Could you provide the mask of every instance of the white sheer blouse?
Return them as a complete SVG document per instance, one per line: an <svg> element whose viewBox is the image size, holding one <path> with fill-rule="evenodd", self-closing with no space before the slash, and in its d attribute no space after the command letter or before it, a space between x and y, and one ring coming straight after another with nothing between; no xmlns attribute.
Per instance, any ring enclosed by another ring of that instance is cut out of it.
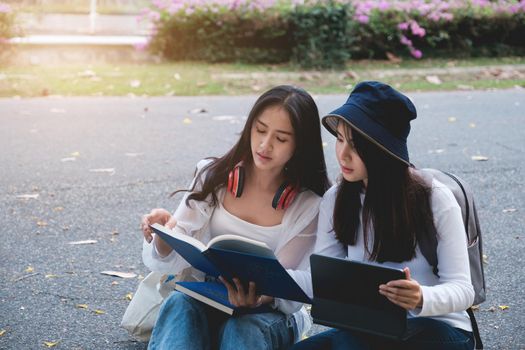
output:
<svg viewBox="0 0 525 350"><path fill-rule="evenodd" d="M307 190L298 194L291 205L286 211L280 224L268 227L258 226L245 221L229 213L221 204L214 208L210 206L208 201L197 202L192 200L189 207L185 204L188 193L183 198L174 214L177 224L174 230L179 233L194 236L206 244L214 235L210 232L225 234L236 234L264 242L273 249L276 256L284 267L291 270L308 268L310 255L313 249L316 238L318 212L321 198L311 191ZM201 280L204 276L193 268L173 250L167 257L160 257L153 245L143 241L143 261L150 270L168 274L181 274L185 270L189 270L193 279ZM300 334L308 328L310 324L308 316L300 303L279 299L275 299L275 308L287 314L294 313ZM197 166L197 173L209 162L209 160L201 160ZM216 193L220 203L222 203L225 192L224 188Z"/></svg>

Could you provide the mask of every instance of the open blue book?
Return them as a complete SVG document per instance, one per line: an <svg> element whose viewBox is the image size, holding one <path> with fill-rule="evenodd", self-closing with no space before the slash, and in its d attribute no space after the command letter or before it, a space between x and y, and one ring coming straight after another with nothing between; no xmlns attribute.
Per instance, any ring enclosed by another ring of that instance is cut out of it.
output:
<svg viewBox="0 0 525 350"><path fill-rule="evenodd" d="M256 285L256 293L262 295L308 303L312 303L311 300L281 265L270 248L265 243L233 235L221 235L214 238L206 245L192 237L177 233L159 224L152 224L151 228L157 235L167 243L183 258L195 268L213 277L221 276L230 281L235 277L241 280L245 284L252 280ZM226 288L220 284L220 286L200 286L194 283L208 284L214 282L177 282L177 286L185 287L186 291L176 288L197 299L194 295L189 294L188 289L203 296L205 290L214 290L214 293L208 293L207 298L230 308L234 307L228 303ZM222 297L218 297L221 285L223 293Z"/></svg>

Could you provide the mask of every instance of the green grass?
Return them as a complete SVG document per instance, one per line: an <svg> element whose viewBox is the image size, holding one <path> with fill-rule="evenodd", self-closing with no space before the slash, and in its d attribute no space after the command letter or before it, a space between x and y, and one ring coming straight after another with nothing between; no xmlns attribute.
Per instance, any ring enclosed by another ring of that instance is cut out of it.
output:
<svg viewBox="0 0 525 350"><path fill-rule="evenodd" d="M313 93L346 93L358 82L364 80L381 80L405 91L428 91L474 89L503 89L518 86L525 87L525 79L524 58L505 58L500 59L444 60L410 61L395 64L379 61L362 61L350 62L345 69L338 71L305 71L290 65L211 64L194 62L189 62L154 64L123 64L119 65L103 64L92 65L62 64L35 66L12 65L0 66L0 97L10 97L14 96L29 97L53 95L70 96L124 96L132 94L137 96L218 95L257 94L273 86L281 84L291 84L300 86ZM428 75L438 75L442 84L433 84L428 81L425 73L431 68L452 67L478 67L479 73L463 72L454 75L446 73L439 74L429 71ZM503 76L494 76L481 67L496 65L515 65L515 74ZM384 73L398 74L390 77Z"/></svg>

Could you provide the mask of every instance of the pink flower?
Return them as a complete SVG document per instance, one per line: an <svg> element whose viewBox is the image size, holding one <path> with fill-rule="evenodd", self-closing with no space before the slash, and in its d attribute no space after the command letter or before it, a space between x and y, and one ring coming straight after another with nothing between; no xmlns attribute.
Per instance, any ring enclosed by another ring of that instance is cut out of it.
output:
<svg viewBox="0 0 525 350"><path fill-rule="evenodd" d="M421 37L424 37L426 33L425 29L419 26L420 25L416 22L414 21L410 24L411 30L413 35Z"/></svg>
<svg viewBox="0 0 525 350"><path fill-rule="evenodd" d="M410 52L413 57L417 59L420 59L423 55L421 51L416 49L411 49Z"/></svg>
<svg viewBox="0 0 525 350"><path fill-rule="evenodd" d="M357 17L357 21L363 24L365 24L369 22L369 16L365 15L360 15Z"/></svg>
<svg viewBox="0 0 525 350"><path fill-rule="evenodd" d="M412 47L412 41L407 38L406 36L402 35L401 34L400 41L403 45L405 45L411 47Z"/></svg>
<svg viewBox="0 0 525 350"><path fill-rule="evenodd" d="M397 29L403 30L407 30L409 27L409 23L407 22L401 22L403 23L399 23L397 27L399 28Z"/></svg>
<svg viewBox="0 0 525 350"><path fill-rule="evenodd" d="M192 15L195 11L195 9L194 9L190 7L191 8L187 8L185 11L185 14L188 16Z"/></svg>

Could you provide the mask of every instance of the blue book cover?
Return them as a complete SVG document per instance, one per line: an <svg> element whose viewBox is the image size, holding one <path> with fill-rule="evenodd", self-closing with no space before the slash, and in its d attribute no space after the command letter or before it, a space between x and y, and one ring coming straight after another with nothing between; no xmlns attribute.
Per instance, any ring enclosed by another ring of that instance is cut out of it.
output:
<svg viewBox="0 0 525 350"><path fill-rule="evenodd" d="M287 272L274 255L272 250L263 243L241 237L230 235L221 235L214 238L206 245L192 237L177 233L159 224L154 224L149 227L172 247L183 258L194 267L208 275L215 277L222 276L229 280L234 277L239 278L245 285L252 280L256 285L256 293L300 302L311 303L311 300Z"/></svg>
<svg viewBox="0 0 525 350"><path fill-rule="evenodd" d="M228 295L226 287L222 283L216 282L185 282L181 281L176 283L175 289L191 297L231 315L238 314L269 312L273 311L269 306L265 305L255 308L238 308L229 303Z"/></svg>

